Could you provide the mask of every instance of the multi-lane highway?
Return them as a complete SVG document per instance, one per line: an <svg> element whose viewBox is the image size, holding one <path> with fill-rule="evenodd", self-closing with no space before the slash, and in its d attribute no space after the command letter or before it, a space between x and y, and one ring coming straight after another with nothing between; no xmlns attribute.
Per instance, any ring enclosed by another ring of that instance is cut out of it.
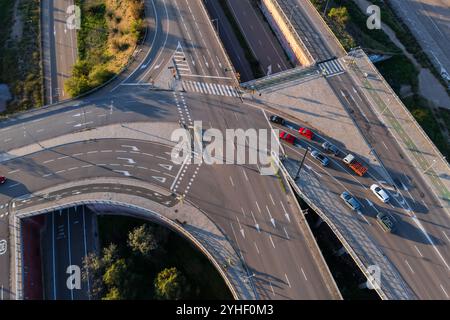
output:
<svg viewBox="0 0 450 320"><path fill-rule="evenodd" d="M74 65L78 55L77 48L77 39L75 21L74 17L76 12L74 8L74 0L47 0L41 2L41 15L43 55L44 87L45 85L45 101L48 105L63 100L68 99L69 95L65 92L64 85L65 81L71 77L73 64Z"/></svg>
<svg viewBox="0 0 450 320"><path fill-rule="evenodd" d="M200 1L171 0L148 2L149 33L147 39L128 70L105 88L88 97L24 114L1 124L2 139L1 148L2 156L1 171L10 179L2 188L0 199L2 206L2 221L0 237L8 239L8 225L9 213L42 200L32 196L41 190L72 181L98 177L130 177L151 183L184 197L199 207L221 229L245 262L247 273L241 276L249 281L257 297L263 299L339 299L340 295L292 194L283 190L277 177L261 176L257 166L220 165L215 166L188 164L178 167L172 163L169 155L173 145L166 140L170 132L153 132L155 136L163 136L168 143L137 140L105 139L70 143L58 142L37 152L29 146L41 146L47 142L115 125L126 128L133 123L167 123L191 125L197 120L202 120L205 128L213 127L223 131L228 128L247 128L270 129L267 118L260 109L244 108L238 94L232 69L209 19ZM10 282L9 251L0 257L2 273L0 280L7 298L15 298ZM71 215L57 213L50 218L65 231L60 234L66 235L73 223ZM149 86L166 86L180 90L149 90ZM62 198L76 190L69 190L56 195ZM175 67L177 81L167 68ZM78 188L76 192L93 192L88 188ZM20 150L22 155L16 159L10 157ZM64 292L64 298L72 298L71 292ZM116 190L123 193L134 191ZM68 224L61 219L69 219ZM66 241L57 245L67 245Z"/></svg>

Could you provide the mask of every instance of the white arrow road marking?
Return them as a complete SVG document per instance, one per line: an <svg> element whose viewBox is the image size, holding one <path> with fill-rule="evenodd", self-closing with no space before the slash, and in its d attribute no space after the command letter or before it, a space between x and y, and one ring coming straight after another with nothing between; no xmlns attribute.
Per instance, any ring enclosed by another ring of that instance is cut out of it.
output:
<svg viewBox="0 0 450 320"><path fill-rule="evenodd" d="M275 221L271 215L270 211L267 205L266 204L266 208L268 212L270 219L271 222L274 227L275 229L276 227Z"/></svg>
<svg viewBox="0 0 450 320"><path fill-rule="evenodd" d="M255 224L255 228L257 229L258 233L262 232L260 231L260 227L256 220L254 215L252 211L251 210L251 214Z"/></svg>
<svg viewBox="0 0 450 320"><path fill-rule="evenodd" d="M136 164L136 163L133 159L129 158L121 158L119 157L116 159L120 160L124 160L128 162L130 164Z"/></svg>
<svg viewBox="0 0 450 320"><path fill-rule="evenodd" d="M162 177L154 176L151 177L158 181L162 183L165 183L166 182L166 178Z"/></svg>
<svg viewBox="0 0 450 320"><path fill-rule="evenodd" d="M169 171L171 171L173 167L173 166L165 164L160 164L158 165L164 168Z"/></svg>
<svg viewBox="0 0 450 320"><path fill-rule="evenodd" d="M131 148L133 152L134 151L140 151L136 146L124 145L123 145L120 147L127 148Z"/></svg>
<svg viewBox="0 0 450 320"><path fill-rule="evenodd" d="M88 124L93 124L92 120L91 122L81 123L74 125L75 128L90 125Z"/></svg>
<svg viewBox="0 0 450 320"><path fill-rule="evenodd" d="M126 176L131 176L131 175L128 171L114 170L114 172L121 173Z"/></svg>
<svg viewBox="0 0 450 320"><path fill-rule="evenodd" d="M244 230L241 225L238 217L236 217L240 230L241 233L243 238L245 239L245 235Z"/></svg>

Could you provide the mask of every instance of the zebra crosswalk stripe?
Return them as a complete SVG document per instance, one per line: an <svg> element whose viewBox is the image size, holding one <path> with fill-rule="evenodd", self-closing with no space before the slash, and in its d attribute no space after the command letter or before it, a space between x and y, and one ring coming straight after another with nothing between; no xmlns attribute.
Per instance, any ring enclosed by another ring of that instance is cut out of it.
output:
<svg viewBox="0 0 450 320"><path fill-rule="evenodd" d="M239 97L238 91L233 87L229 85L226 85L214 83L209 83L194 81L182 81L182 86L185 91L193 92L212 95L221 96L235 97Z"/></svg>

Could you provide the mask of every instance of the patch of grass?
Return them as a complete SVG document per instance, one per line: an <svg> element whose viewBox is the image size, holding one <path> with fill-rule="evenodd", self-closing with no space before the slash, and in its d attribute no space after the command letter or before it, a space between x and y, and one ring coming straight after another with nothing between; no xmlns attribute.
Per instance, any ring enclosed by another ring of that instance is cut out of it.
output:
<svg viewBox="0 0 450 320"><path fill-rule="evenodd" d="M127 63L136 45L142 38L144 27L143 21L144 11L143 0L132 0L128 1L114 0L76 0L81 9L81 28L77 35L79 58L73 69L72 76L65 84L65 88L69 95L74 97L93 89L106 82L119 72Z"/></svg>
<svg viewBox="0 0 450 320"><path fill-rule="evenodd" d="M7 0L0 0L0 19L2 26L0 29L0 83L6 83L9 87L13 96L13 100L7 105L6 115L43 105L43 88L42 73L40 51L40 30L39 26L40 16L40 8L39 1L20 1L18 8L18 12L23 25L23 32L20 38L14 40L11 36L13 25L13 9L15 1Z"/></svg>

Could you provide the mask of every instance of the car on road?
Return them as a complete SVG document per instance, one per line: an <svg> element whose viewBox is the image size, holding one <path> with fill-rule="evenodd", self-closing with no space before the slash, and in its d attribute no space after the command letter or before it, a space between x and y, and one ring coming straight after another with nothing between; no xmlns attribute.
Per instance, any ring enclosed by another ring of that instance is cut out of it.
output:
<svg viewBox="0 0 450 320"><path fill-rule="evenodd" d="M324 142L322 145L322 148L327 152L333 153L336 156L340 155L339 154L339 149L334 145L328 142Z"/></svg>
<svg viewBox="0 0 450 320"><path fill-rule="evenodd" d="M273 116L270 116L269 120L274 123L281 124L279 125L283 125L285 124L285 120L281 117L276 115L271 115Z"/></svg>
<svg viewBox="0 0 450 320"><path fill-rule="evenodd" d="M384 203L390 202L389 201L390 197L389 196L385 190L378 185L377 184L373 184L370 188L370 190L374 193L376 197Z"/></svg>
<svg viewBox="0 0 450 320"><path fill-rule="evenodd" d="M361 207L360 203L348 192L346 191L342 193L340 197L344 200L344 201L351 209L355 211L360 209Z"/></svg>
<svg viewBox="0 0 450 320"><path fill-rule="evenodd" d="M389 232L391 232L395 231L396 225L396 220L392 216L382 212L381 212L377 214L377 221L384 231Z"/></svg>
<svg viewBox="0 0 450 320"><path fill-rule="evenodd" d="M317 151L312 151L311 154L312 157L317 160L323 165L321 166L327 166L329 163L329 159L319 152Z"/></svg>
<svg viewBox="0 0 450 320"><path fill-rule="evenodd" d="M6 178L4 176L0 176L0 184L4 184L6 182Z"/></svg>
<svg viewBox="0 0 450 320"><path fill-rule="evenodd" d="M312 131L306 128L301 127L299 130L300 135L301 135L310 140L312 140L314 135Z"/></svg>
<svg viewBox="0 0 450 320"><path fill-rule="evenodd" d="M280 131L279 137L280 139L289 143L290 144L294 144L295 140L295 137L290 134L289 134L286 132L282 131L281 133Z"/></svg>

